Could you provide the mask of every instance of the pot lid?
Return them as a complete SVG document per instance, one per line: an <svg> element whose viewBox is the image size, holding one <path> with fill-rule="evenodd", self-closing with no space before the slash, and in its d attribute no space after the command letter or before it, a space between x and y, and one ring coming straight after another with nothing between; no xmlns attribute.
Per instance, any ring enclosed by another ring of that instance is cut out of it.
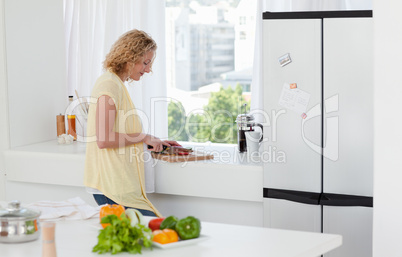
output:
<svg viewBox="0 0 402 257"><path fill-rule="evenodd" d="M22 219L37 218L40 216L40 212L38 211L31 210L26 208L22 208L20 202L18 201L13 201L9 203L7 208L5 209L0 209L0 220L5 218L6 219Z"/></svg>

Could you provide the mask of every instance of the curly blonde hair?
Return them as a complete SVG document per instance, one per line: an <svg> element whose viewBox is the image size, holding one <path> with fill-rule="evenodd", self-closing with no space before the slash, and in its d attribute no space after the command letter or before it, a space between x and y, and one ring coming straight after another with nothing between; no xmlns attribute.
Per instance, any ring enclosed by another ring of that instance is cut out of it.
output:
<svg viewBox="0 0 402 257"><path fill-rule="evenodd" d="M129 62L136 63L140 62L143 56L151 50L155 51L157 47L156 42L145 32L140 30L134 29L123 34L112 46L110 52L106 56L103 66L106 70L110 70L115 73L119 74L125 71L126 64Z"/></svg>

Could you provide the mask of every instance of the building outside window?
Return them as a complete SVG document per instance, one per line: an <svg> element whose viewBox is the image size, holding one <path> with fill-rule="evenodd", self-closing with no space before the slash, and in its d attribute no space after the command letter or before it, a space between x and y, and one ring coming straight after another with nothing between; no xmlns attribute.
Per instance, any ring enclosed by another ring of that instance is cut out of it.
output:
<svg viewBox="0 0 402 257"><path fill-rule="evenodd" d="M237 143L237 137L235 120L238 114L242 112L245 102L249 107L253 59L254 53L256 0L229 0L225 1L207 0L180 1L172 0L166 0L166 32L167 78L168 96L172 99L168 107L169 119L169 137L181 141L188 141L203 142L208 141L220 143Z"/></svg>

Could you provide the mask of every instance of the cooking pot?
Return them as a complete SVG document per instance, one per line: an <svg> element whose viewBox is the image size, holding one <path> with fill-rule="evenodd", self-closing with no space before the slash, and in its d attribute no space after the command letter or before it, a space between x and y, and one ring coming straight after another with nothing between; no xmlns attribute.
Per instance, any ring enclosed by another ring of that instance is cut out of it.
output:
<svg viewBox="0 0 402 257"><path fill-rule="evenodd" d="M0 243L15 243L26 242L35 240L39 237L40 233L40 227L39 220L40 212L23 208L21 206L19 201L11 201L6 209L0 209Z"/></svg>

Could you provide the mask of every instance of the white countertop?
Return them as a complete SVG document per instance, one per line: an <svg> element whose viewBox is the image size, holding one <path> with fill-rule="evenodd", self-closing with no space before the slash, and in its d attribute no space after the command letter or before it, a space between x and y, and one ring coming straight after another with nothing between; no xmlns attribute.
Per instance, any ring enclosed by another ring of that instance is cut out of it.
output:
<svg viewBox="0 0 402 257"><path fill-rule="evenodd" d="M36 153L51 154L61 154L80 155L84 155L85 157L86 147L86 143L74 141L73 143L69 144L58 144L57 140L52 140L48 141L42 142L39 143L21 146L10 149L12 151L16 151Z"/></svg>
<svg viewBox="0 0 402 257"><path fill-rule="evenodd" d="M184 147L191 147L193 150L202 152L213 155L215 159L198 161L193 163L201 164L203 163L214 164L235 165L258 166L262 166L260 159L255 156L251 156L246 153L239 153L236 144L232 144L202 143L183 142L179 142ZM85 157L86 147L86 143L75 141L70 144L58 144L56 139L44 142L16 147L9 150L9 151L30 153L34 154L55 155L71 155L75 157L82 156L80 157Z"/></svg>
<svg viewBox="0 0 402 257"><path fill-rule="evenodd" d="M191 147L196 151L201 151L216 156L212 160L172 163L165 162L160 160L155 160L155 193L185 196L190 196L258 202L262 202L262 164L258 159L252 158L245 153L239 153L235 144L196 143L180 142L184 147ZM83 187L84 167L85 160L86 144L81 142L74 142L68 145L58 144L56 139L44 142L13 148L5 151L6 160L7 180L17 182Z"/></svg>
<svg viewBox="0 0 402 257"><path fill-rule="evenodd" d="M195 257L250 256L256 257L261 256L284 257L316 257L338 247L342 244L342 237L338 235L325 234L274 229L244 226L202 222L202 229L201 234L210 237L205 241L196 244L176 248L166 249L161 249L154 247L153 250L147 249L143 249L141 256L187 257L191 256ZM97 242L98 231L100 227L98 218L89 220L69 221L58 221L56 225L56 248L58 257L73 257L101 256L96 253L92 253L92 248ZM41 256L42 247L41 238L37 240L25 243L13 244L0 244L0 252L2 257L14 257ZM117 256L134 256L127 253L122 253ZM111 253L102 255L103 256L111 256Z"/></svg>

